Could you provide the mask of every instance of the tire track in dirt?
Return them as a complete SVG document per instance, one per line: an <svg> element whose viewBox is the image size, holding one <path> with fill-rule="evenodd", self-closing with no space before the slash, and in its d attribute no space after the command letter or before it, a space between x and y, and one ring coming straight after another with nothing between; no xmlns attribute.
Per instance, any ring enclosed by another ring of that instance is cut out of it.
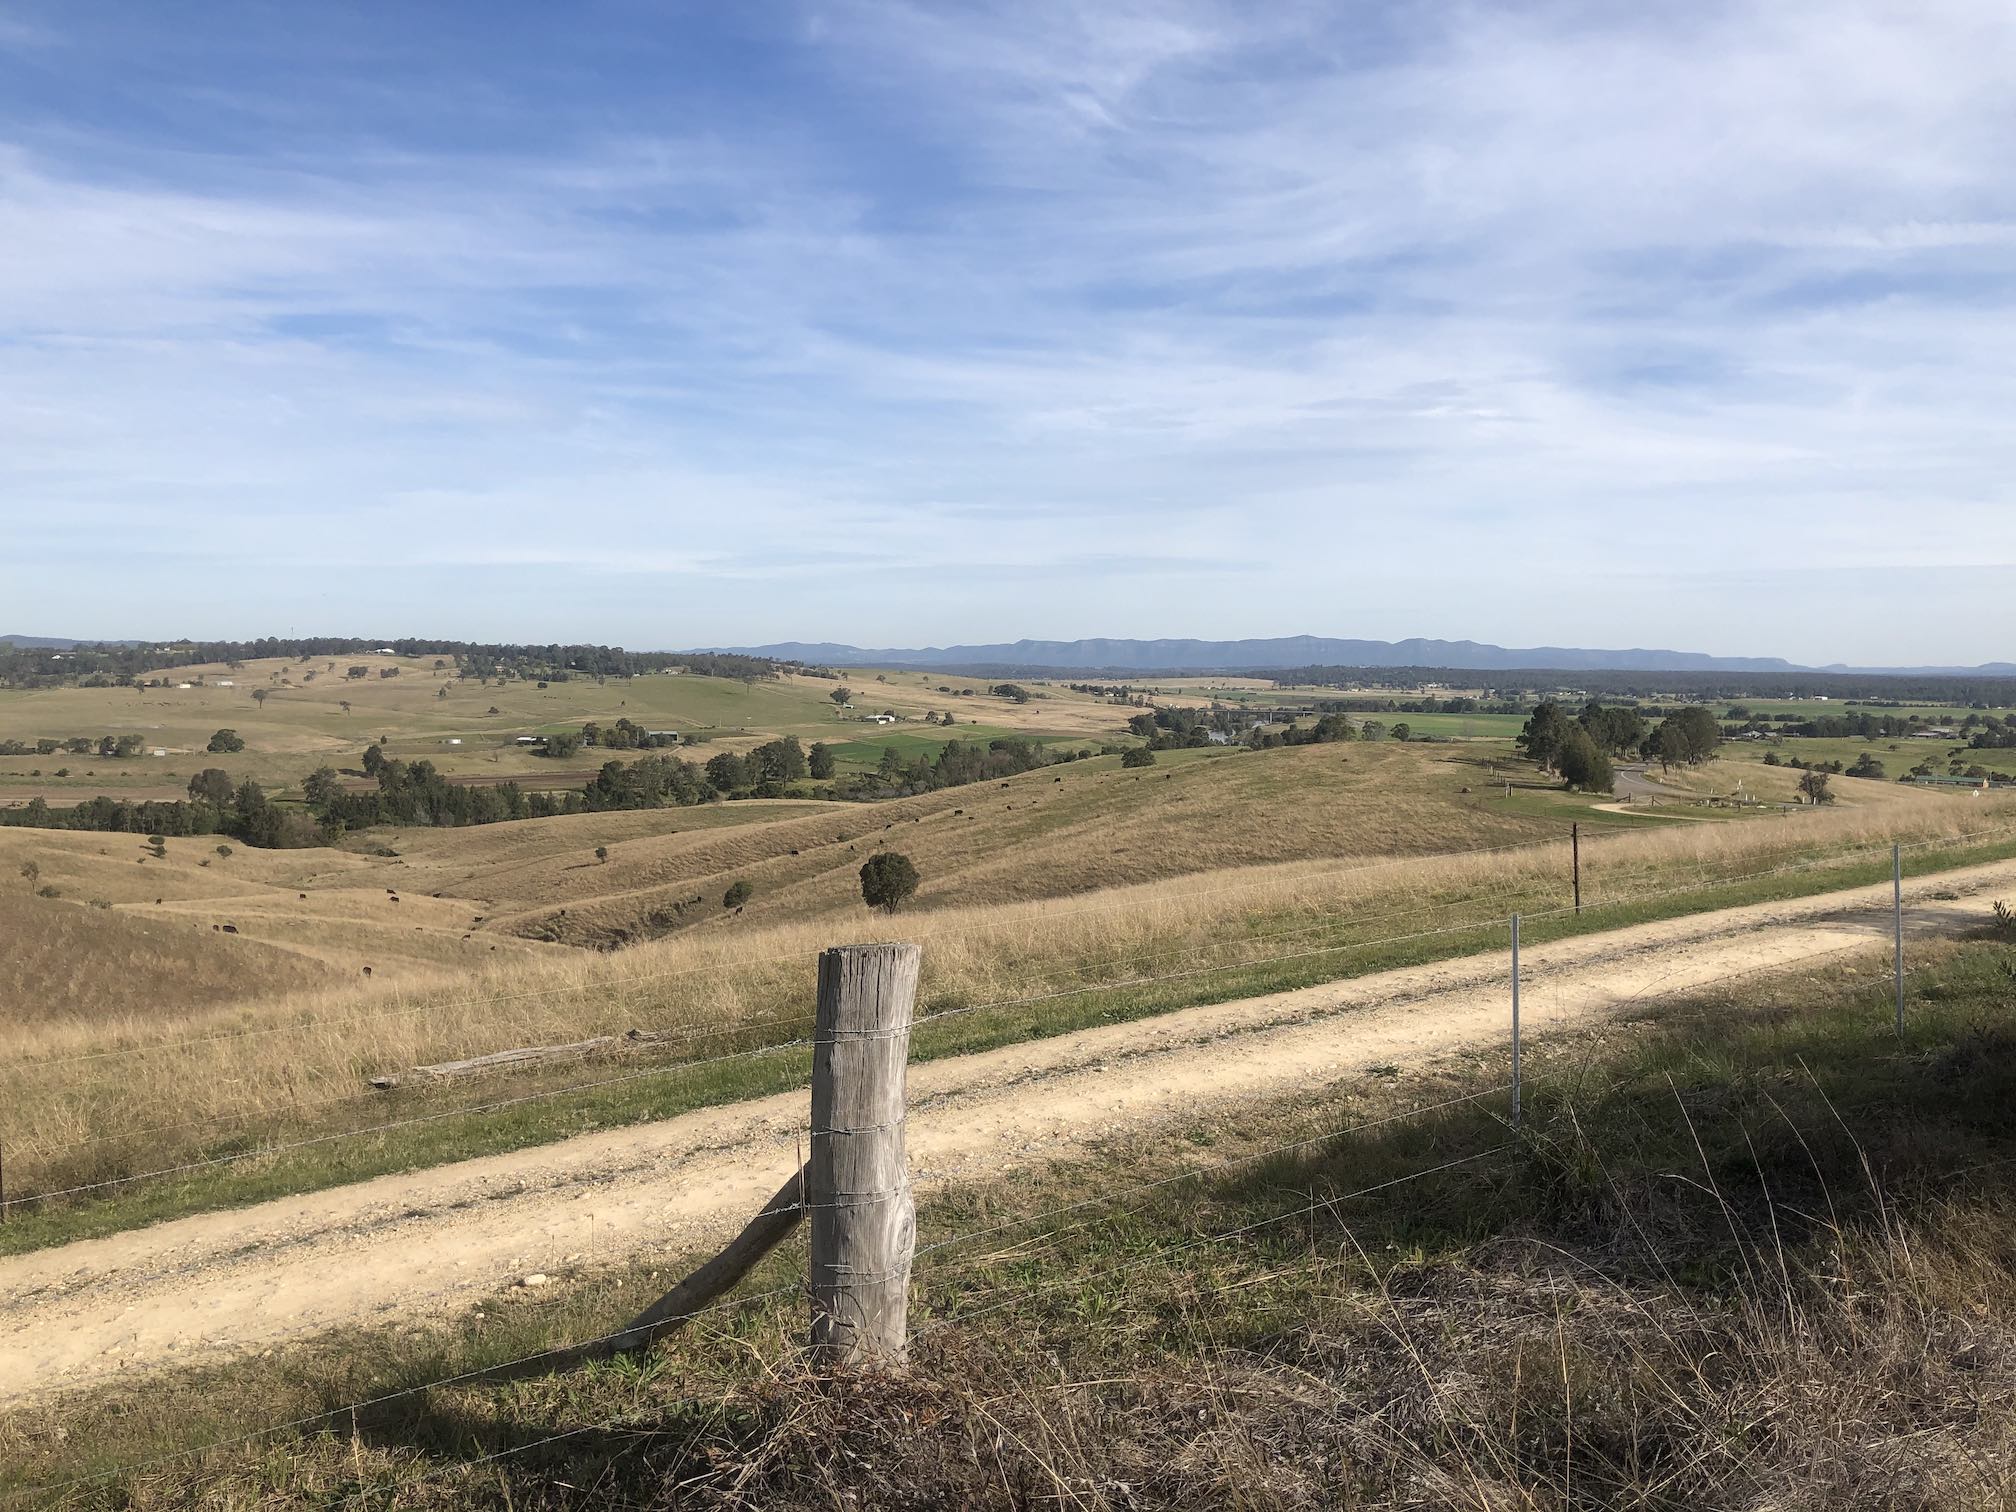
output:
<svg viewBox="0 0 2016 1512"><path fill-rule="evenodd" d="M432 1319L526 1274L694 1250L737 1228L795 1166L804 1144L808 1098L800 1091L212 1214L0 1260L0 1405L111 1382L160 1365L213 1362L343 1326ZM1084 1153L1121 1128L1331 1085L1373 1067L1421 1062L1458 1049L1503 1045L1507 1031L1506 959L1497 951L1078 1032L912 1067L910 1151L919 1188L996 1177L1035 1162ZM1882 885L1690 916L1531 946L1524 954L1526 1020L1533 1033L1594 1022L1625 1008L1737 974L1831 961L1888 946L1889 886ZM2016 862L1997 862L1914 880L1907 888L1912 932L1937 935L1980 924L1997 895L2016 887Z"/></svg>

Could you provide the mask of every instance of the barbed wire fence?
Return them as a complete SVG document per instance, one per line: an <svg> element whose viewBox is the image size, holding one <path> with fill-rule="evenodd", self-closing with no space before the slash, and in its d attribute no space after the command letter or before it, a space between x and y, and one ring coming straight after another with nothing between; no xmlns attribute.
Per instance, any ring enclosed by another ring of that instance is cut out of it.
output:
<svg viewBox="0 0 2016 1512"><path fill-rule="evenodd" d="M640 1069L295 1139L264 1143L248 1148L46 1190L8 1193L0 1175L0 1221L19 1209L262 1160L455 1119L474 1118L630 1084L814 1048L808 1033L718 1055L656 1062ZM1077 998L1167 985L1225 973L1256 970L1358 952L1367 953L1508 927L1508 919L1469 918L1430 928L1213 963L1169 972L1142 973L940 1009L917 1017L915 1027ZM1715 878L1707 887L1735 886L1887 857L1892 861L1901 1026L1903 855L1908 851L1944 848L1967 841L2009 838L2016 828L1997 828L1910 842L1886 842L1774 867ZM1586 918L1605 910L1668 902L1704 891L1704 886L1680 886L1623 894L1578 909L1569 905L1517 915L1520 925ZM809 1030L808 1016L803 1013L732 1023L708 1029L670 1031L672 1039L656 1038L660 1031L644 1030L643 1050L777 1028ZM254 1115L224 1116L100 1135L50 1148L51 1154L154 1133L177 1132L241 1122ZM101 1055L158 1054L258 1033L312 1032L328 1026L321 1024L266 1026L239 1033L121 1048ZM1224 946L1210 942L1129 954L1120 963L1178 959ZM354 1098L316 1104L316 1110L382 1099L383 1094L365 1093ZM17 1067L68 1063L93 1056L16 1063ZM1115 961L1066 968L1075 971L1097 970ZM1334 921L1326 921L1289 931L1334 926ZM5 1161L5 1139L0 1137L0 1163ZM1489 854L1522 847L1492 847Z"/></svg>

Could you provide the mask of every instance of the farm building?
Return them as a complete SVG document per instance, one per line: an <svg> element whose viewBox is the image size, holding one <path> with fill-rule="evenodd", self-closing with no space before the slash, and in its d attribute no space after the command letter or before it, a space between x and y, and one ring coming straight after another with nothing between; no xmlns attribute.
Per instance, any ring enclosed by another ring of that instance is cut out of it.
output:
<svg viewBox="0 0 2016 1512"><path fill-rule="evenodd" d="M536 735L521 735L514 738L514 745L525 746L543 744L545 737Z"/></svg>

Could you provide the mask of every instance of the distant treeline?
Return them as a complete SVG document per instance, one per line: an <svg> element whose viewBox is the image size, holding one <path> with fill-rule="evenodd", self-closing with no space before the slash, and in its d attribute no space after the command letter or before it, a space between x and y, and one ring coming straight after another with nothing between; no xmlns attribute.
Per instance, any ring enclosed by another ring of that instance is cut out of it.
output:
<svg viewBox="0 0 2016 1512"><path fill-rule="evenodd" d="M1917 703L1985 709L2009 706L2016 698L2016 678L1936 674L1866 674L1787 671L1759 672L1541 669L1486 670L1427 667L1311 667L1259 669L1242 675L1270 678L1280 684L1412 691L1427 688L1481 688L1495 701L1525 699L1572 692L1612 699L1680 699L1697 702L1745 699L1822 697L1896 704Z"/></svg>
<svg viewBox="0 0 2016 1512"><path fill-rule="evenodd" d="M408 637L378 638L336 637L266 638L248 641L173 641L138 645L87 645L68 650L17 647L0 642L0 687L29 688L77 682L85 686L119 686L161 669L198 663L227 663L279 657L308 661L366 654L388 648L400 656L452 659L465 675L552 679L572 676L625 677L680 668L701 675L753 680L775 677L778 664L768 659L717 653L630 652L621 648L592 645L477 643Z"/></svg>
<svg viewBox="0 0 2016 1512"><path fill-rule="evenodd" d="M628 763L611 759L584 788L555 793L523 790L516 782L481 786L453 783L428 760L404 762L367 747L360 766L376 788L350 792L336 768L320 767L303 782L304 808L275 805L255 781L235 784L223 770L209 767L190 780L187 800L136 802L97 797L71 808L55 808L39 797L21 808L0 809L0 825L174 837L226 834L258 848L294 848L333 843L344 833L378 825L456 827L584 813L697 805L729 798L785 796L800 778L832 778L835 768L830 748L815 744L808 753L794 737L784 737L744 755L720 753L703 766L671 756L646 756ZM921 754L907 761L895 747L885 748L879 769L816 790L820 796L857 801L896 797L1005 776L1091 753L1080 749L1054 757L1034 742L1004 737L983 748L972 742L950 741L934 756Z"/></svg>

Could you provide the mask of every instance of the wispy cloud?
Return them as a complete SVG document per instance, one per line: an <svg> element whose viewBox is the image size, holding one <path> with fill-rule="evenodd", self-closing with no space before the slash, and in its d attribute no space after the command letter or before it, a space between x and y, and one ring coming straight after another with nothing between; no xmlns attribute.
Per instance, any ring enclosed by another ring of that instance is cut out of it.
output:
<svg viewBox="0 0 2016 1512"><path fill-rule="evenodd" d="M2016 633L2016 594L1982 594L1979 566L2016 561L2009 358L2013 18L1965 4L1683 8L808 3L795 11L667 20L615 4L574 17L506 5L482 32L391 31L340 11L294 26L251 7L210 17L225 50L146 12L0 11L0 590L30 630L261 629L295 610L308 571L332 626L393 606L416 628L666 643L789 637L921 642L1083 632L1442 634L1525 642L1668 642L1825 660L1963 660ZM1964 613L1899 622L1838 598L1827 572L1949 572ZM185 592L192 556L230 577L229 594ZM1732 588L1732 566L1779 586Z"/></svg>

